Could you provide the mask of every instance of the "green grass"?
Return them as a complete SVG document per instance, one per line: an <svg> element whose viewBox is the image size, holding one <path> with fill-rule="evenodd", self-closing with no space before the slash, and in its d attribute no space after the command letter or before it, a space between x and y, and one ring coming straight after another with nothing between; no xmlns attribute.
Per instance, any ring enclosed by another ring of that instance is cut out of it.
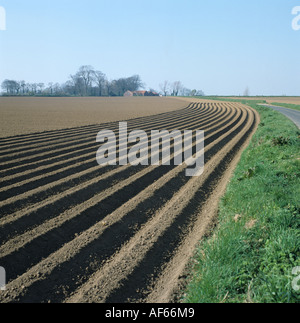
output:
<svg viewBox="0 0 300 323"><path fill-rule="evenodd" d="M261 123L249 146L245 151L223 198L220 203L218 225L212 236L200 242L193 263L188 286L182 302L187 303L217 303L221 302L232 303L254 302L259 303L300 303L300 292L296 292L292 287L292 283L297 277L292 274L293 267L300 266L300 207L299 203L300 189L300 133L298 128L278 112L247 102L260 113Z"/></svg>
<svg viewBox="0 0 300 323"><path fill-rule="evenodd" d="M273 105L283 107L284 107L300 111L300 105L290 104L282 103L278 103L275 102L271 104Z"/></svg>

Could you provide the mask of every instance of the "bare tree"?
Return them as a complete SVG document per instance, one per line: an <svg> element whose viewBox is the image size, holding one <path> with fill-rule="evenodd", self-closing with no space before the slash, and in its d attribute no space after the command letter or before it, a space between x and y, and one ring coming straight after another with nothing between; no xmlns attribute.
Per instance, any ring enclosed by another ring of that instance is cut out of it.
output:
<svg viewBox="0 0 300 323"><path fill-rule="evenodd" d="M191 90L187 88L183 88L182 91L181 90L183 96L191 96L192 90Z"/></svg>
<svg viewBox="0 0 300 323"><path fill-rule="evenodd" d="M51 96L52 94L53 96L53 82L49 82L51 83L48 83L48 88Z"/></svg>
<svg viewBox="0 0 300 323"><path fill-rule="evenodd" d="M105 82L105 86L104 84L106 90L106 94L107 96L111 96L112 94L112 82L114 81L109 80L111 81L106 80Z"/></svg>
<svg viewBox="0 0 300 323"><path fill-rule="evenodd" d="M165 97L166 96L167 96L169 89L169 82L167 81L163 81L165 82L159 85L159 86Z"/></svg>
<svg viewBox="0 0 300 323"><path fill-rule="evenodd" d="M106 79L106 75L100 71L94 71L94 79L96 84L98 88L98 95L101 96L102 96L104 86L105 86Z"/></svg>
<svg viewBox="0 0 300 323"><path fill-rule="evenodd" d="M172 86L172 95L174 96L178 96L179 92L184 88L181 82L179 81L177 81L173 83Z"/></svg>
<svg viewBox="0 0 300 323"><path fill-rule="evenodd" d="M136 91L144 85L141 80L140 76L138 75L134 75L128 78L122 78L115 80L112 81L110 85L111 93L112 95L117 96L123 96L126 91Z"/></svg>
<svg viewBox="0 0 300 323"><path fill-rule="evenodd" d="M94 80L94 70L92 66L86 65L85 66L81 66L79 70L76 75L76 76L78 79L82 79L84 87L84 91L83 95L88 95L90 94L90 90L92 86L92 84Z"/></svg>
<svg viewBox="0 0 300 323"><path fill-rule="evenodd" d="M196 96L205 96L205 94L202 90L198 90L196 93Z"/></svg>
<svg viewBox="0 0 300 323"><path fill-rule="evenodd" d="M11 83L10 83L11 81L6 79L6 80L3 81L1 85L2 89L6 91L7 95L8 94L11 92Z"/></svg>
<svg viewBox="0 0 300 323"><path fill-rule="evenodd" d="M61 95L63 94L62 91L61 85L59 83L55 83L53 86L54 95Z"/></svg>
<svg viewBox="0 0 300 323"><path fill-rule="evenodd" d="M140 76L138 75L134 75L130 77L126 79L125 79L127 84L126 85L126 90L132 91L136 91L140 89L140 88L145 86L142 81Z"/></svg>
<svg viewBox="0 0 300 323"><path fill-rule="evenodd" d="M31 85L30 83L31 91L34 95L35 94L37 93L37 83L32 83Z"/></svg>
<svg viewBox="0 0 300 323"><path fill-rule="evenodd" d="M88 96L95 95L122 96L127 90L136 91L144 86L139 75L134 75L127 78L122 78L112 81L108 81L105 74L100 71L95 71L92 66L86 65L80 67L76 74L70 75L70 79L66 82L62 84L56 83L49 83L46 87L44 83L26 83L25 81L5 80L2 82L1 86L5 95L56 95Z"/></svg>
<svg viewBox="0 0 300 323"><path fill-rule="evenodd" d="M24 96L26 87L26 82L23 80L19 82L22 89L22 93Z"/></svg>
<svg viewBox="0 0 300 323"><path fill-rule="evenodd" d="M73 89L74 95L77 95L84 96L86 92L86 90L83 79L78 74L72 75L70 75L71 81L71 82L73 85Z"/></svg>
<svg viewBox="0 0 300 323"><path fill-rule="evenodd" d="M5 90L8 95L18 95L21 88L21 83L14 80L7 80L7 79L3 81L1 85L2 89Z"/></svg>
<svg viewBox="0 0 300 323"><path fill-rule="evenodd" d="M43 83L38 83L37 86L39 89L39 93L42 93L45 87L45 84Z"/></svg>

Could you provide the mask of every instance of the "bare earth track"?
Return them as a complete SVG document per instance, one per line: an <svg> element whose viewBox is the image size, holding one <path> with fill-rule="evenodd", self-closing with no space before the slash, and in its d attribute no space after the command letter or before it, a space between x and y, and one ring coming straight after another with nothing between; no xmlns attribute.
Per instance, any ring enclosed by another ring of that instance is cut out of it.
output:
<svg viewBox="0 0 300 323"><path fill-rule="evenodd" d="M155 129L179 130L196 129L205 130L205 173L200 177L190 178L185 176L185 166L137 166L99 167L95 159L97 149L96 136L101 129L110 129L117 132L118 123L111 123L5 138L0 141L0 265L6 269L8 283L5 292L0 292L0 302L105 302L109 303L138 302L172 302L178 291L184 271L197 243L210 227L216 214L219 199L224 192L233 170L259 122L259 116L250 108L239 103L194 101L183 109L156 115L128 120L128 130L141 129L149 132Z"/></svg>

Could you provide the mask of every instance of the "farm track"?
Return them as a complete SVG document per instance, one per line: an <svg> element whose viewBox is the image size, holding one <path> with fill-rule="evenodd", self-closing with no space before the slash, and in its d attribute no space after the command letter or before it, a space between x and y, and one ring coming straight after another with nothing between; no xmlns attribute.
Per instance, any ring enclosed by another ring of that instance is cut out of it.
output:
<svg viewBox="0 0 300 323"><path fill-rule="evenodd" d="M192 178L185 176L186 165L176 166L119 166L99 167L95 160L96 152L100 145L96 143L96 135L102 129L109 129L118 133L118 122L0 139L0 265L7 270L7 290L0 293L0 302L172 302L180 286L184 271L197 243L212 224L218 204L240 155L256 128L259 120L257 113L245 105L230 102L202 103L194 102L184 109L169 113L128 120L128 132L137 129L145 130L149 136L151 130L159 129L174 130L205 130L205 170L203 176Z"/></svg>

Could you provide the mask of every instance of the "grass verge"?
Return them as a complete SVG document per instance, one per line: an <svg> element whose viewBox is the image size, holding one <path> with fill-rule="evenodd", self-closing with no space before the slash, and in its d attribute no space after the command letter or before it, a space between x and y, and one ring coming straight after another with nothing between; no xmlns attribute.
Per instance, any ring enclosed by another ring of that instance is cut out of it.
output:
<svg viewBox="0 0 300 323"><path fill-rule="evenodd" d="M283 107L284 107L300 111L300 105L289 104L283 103L277 103L275 102L270 105L273 105Z"/></svg>
<svg viewBox="0 0 300 323"><path fill-rule="evenodd" d="M188 286L182 302L187 303L241 303L245 302L262 303L296 303L300 301L300 291L296 291L300 283L300 272L292 271L295 267L300 266L300 209L299 201L300 191L300 133L298 128L289 120L276 111L248 102L248 104L257 110L261 116L261 123L249 146L245 151L224 196L220 202L218 227L213 231L213 235L200 243L194 258Z"/></svg>

